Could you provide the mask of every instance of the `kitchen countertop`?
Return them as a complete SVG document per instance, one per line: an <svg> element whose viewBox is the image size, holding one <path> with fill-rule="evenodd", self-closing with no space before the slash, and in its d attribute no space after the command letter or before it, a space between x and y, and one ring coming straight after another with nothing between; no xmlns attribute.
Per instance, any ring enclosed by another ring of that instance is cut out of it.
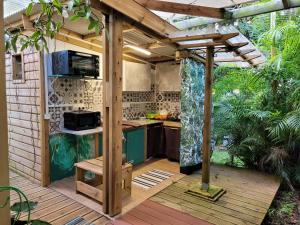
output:
<svg viewBox="0 0 300 225"><path fill-rule="evenodd" d="M133 120L123 121L123 125L127 125L137 127L150 125L157 124L162 124L163 122L164 121L154 120L145 119L141 120Z"/></svg>
<svg viewBox="0 0 300 225"><path fill-rule="evenodd" d="M183 127L182 126L180 122L170 121L164 121L163 124L165 126L179 128Z"/></svg>
<svg viewBox="0 0 300 225"><path fill-rule="evenodd" d="M162 124L165 126L180 128L181 128L181 124L180 122L168 121L154 120L148 119L144 119L142 120L133 120L123 121L122 124L122 130L125 131L135 129L135 128L145 126L157 124ZM69 130L71 129L62 128L61 131L63 133L71 134L79 136L89 135L91 134L102 133L103 129L102 127L98 127L94 129L83 130L79 131Z"/></svg>

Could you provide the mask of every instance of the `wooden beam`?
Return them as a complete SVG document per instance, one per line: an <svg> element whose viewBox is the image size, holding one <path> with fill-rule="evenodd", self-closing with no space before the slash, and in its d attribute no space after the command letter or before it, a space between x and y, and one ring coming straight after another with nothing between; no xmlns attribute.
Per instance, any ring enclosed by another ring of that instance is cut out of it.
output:
<svg viewBox="0 0 300 225"><path fill-rule="evenodd" d="M104 195L103 202L103 211L111 216L121 213L122 205L122 51L119 50L123 48L122 23L122 18L116 11L112 11L109 15L105 15L103 20L106 28L104 32L108 32L109 38L103 33L103 69L103 92L104 90L103 99L103 146L104 168L103 180L104 184L103 191Z"/></svg>
<svg viewBox="0 0 300 225"><path fill-rule="evenodd" d="M175 35L174 34L169 38L161 40L160 41L164 43L172 43L179 42L190 41L205 40L212 39L215 41L219 42L228 40L239 35L237 32L225 34L218 33L204 34L195 35L191 34L187 34L188 31L183 31L185 32L180 32Z"/></svg>
<svg viewBox="0 0 300 225"><path fill-rule="evenodd" d="M249 42L241 42L237 43L230 43L229 46L235 48L240 48L245 46L249 44ZM228 41L227 43L229 43Z"/></svg>
<svg viewBox="0 0 300 225"><path fill-rule="evenodd" d="M152 0L134 0L139 3L143 6L149 9L154 10L168 12L182 14L195 16L204 17L218 18L220 19L224 18L225 9L221 8L216 8L201 6L189 4L170 2L166 1Z"/></svg>
<svg viewBox="0 0 300 225"><path fill-rule="evenodd" d="M178 49L180 50L194 48L208 47L211 46L223 46L225 45L223 41L219 42L210 41L210 42L197 43L193 44L180 45Z"/></svg>
<svg viewBox="0 0 300 225"><path fill-rule="evenodd" d="M0 157L1 162L0 163L0 186L9 186L9 173L8 150L8 134L7 113L7 109L6 88L6 84L5 61L5 50L4 41L1 41L0 46L0 68L2 76L0 78L0 100L1 104L0 111L0 140L1 144ZM10 203L9 201L6 207L0 209L0 224L6 225L10 224ZM3 8L3 0L0 3L0 36L4 38L4 31ZM6 202L10 195L10 191L4 191L0 193L0 205Z"/></svg>
<svg viewBox="0 0 300 225"><path fill-rule="evenodd" d="M256 51L256 49L248 49L244 50L238 50L238 53L235 53L235 54L240 56L249 54L250 53Z"/></svg>
<svg viewBox="0 0 300 225"><path fill-rule="evenodd" d="M262 56L261 54L257 54L255 55L245 56L248 61L251 60L258 58Z"/></svg>
<svg viewBox="0 0 300 225"><path fill-rule="evenodd" d="M290 7L289 0L282 0L283 5L285 9L288 9Z"/></svg>
<svg viewBox="0 0 300 225"><path fill-rule="evenodd" d="M92 44L91 42L85 41L81 39L75 38L74 37L61 34L57 34L55 37L55 39L71 44L77 46L90 50L97 52L102 52L102 47L98 46L100 45Z"/></svg>
<svg viewBox="0 0 300 225"><path fill-rule="evenodd" d="M146 64L149 63L147 59L143 58L132 53L123 53L123 59L127 61L133 62Z"/></svg>
<svg viewBox="0 0 300 225"><path fill-rule="evenodd" d="M210 162L211 140L211 127L212 105L212 91L213 75L214 53L214 48L213 46L209 46L208 48L207 46L206 60L205 83L205 88L204 111L204 120L203 135L202 160L202 189L207 191L209 187L210 179Z"/></svg>
<svg viewBox="0 0 300 225"><path fill-rule="evenodd" d="M246 6L244 7L236 7L238 8L232 10L228 13L226 12L227 15L226 18L231 20L248 17L251 17L262 14L278 11L285 9L282 0L272 0L274 1L269 1L264 3ZM174 22L173 24L180 29L183 30L190 29L188 28L199 26L216 23L217 22L222 22L222 19L210 18L200 17L196 17L190 19L178 21L179 22ZM300 0L289 0L289 7L287 8L293 8L300 7Z"/></svg>
<svg viewBox="0 0 300 225"><path fill-rule="evenodd" d="M175 57L163 56L155 56L157 57L152 57L146 60L153 63L164 62L170 61L174 61Z"/></svg>
<svg viewBox="0 0 300 225"><path fill-rule="evenodd" d="M223 57L225 58L221 57L216 57L215 59L214 57L214 62L241 62L245 60L240 57L233 57L229 58Z"/></svg>
<svg viewBox="0 0 300 225"><path fill-rule="evenodd" d="M101 0L101 2L96 0L91 0L93 8L98 9L96 10L102 11L103 9L103 5L107 6L119 12L138 23L141 24L151 30L162 36L167 37L170 33L174 32L179 31L176 27L170 24L149 10L144 7L133 0L119 1L121 0Z"/></svg>
<svg viewBox="0 0 300 225"><path fill-rule="evenodd" d="M41 174L41 183L43 187L50 185L50 163L49 142L49 119L45 119L44 116L46 111L45 96L45 79L48 79L45 77L44 68L44 55L41 51L39 54L39 63L40 69L39 67L40 80L39 78L40 84L39 92L40 98L40 116L40 129L41 151L41 165L42 169Z"/></svg>

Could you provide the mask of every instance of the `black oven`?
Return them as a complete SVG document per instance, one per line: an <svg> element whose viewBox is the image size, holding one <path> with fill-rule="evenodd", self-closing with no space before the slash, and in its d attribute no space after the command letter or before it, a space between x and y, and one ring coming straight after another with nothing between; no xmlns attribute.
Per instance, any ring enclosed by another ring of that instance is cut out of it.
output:
<svg viewBox="0 0 300 225"><path fill-rule="evenodd" d="M61 51L52 53L52 69L53 75L75 76L86 77L92 77L97 78L99 75L99 56L85 53L68 50L63 50L65 51Z"/></svg>
<svg viewBox="0 0 300 225"><path fill-rule="evenodd" d="M79 111L65 112L64 115L64 127L71 130L77 130L77 131L81 130L92 129L100 126L101 124L101 114L100 112L82 111L81 110Z"/></svg>

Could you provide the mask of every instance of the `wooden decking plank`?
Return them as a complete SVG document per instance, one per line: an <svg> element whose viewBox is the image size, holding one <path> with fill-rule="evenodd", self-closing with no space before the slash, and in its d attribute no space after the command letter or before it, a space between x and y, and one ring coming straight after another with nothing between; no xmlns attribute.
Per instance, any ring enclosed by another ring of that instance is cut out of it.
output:
<svg viewBox="0 0 300 225"><path fill-rule="evenodd" d="M252 179L249 179L249 177L245 177L245 173L239 173L235 176L231 173L228 175L225 174L220 172L220 174L216 173L215 172L215 176L216 177L212 176L211 182L216 184L231 185L232 183L241 185L246 187L246 185L249 189L253 189L259 192L264 191L273 192L273 190L277 188L278 184L274 178L269 178L268 180L268 176L264 176L264 178L260 180L259 176ZM194 180L197 176L201 177L200 173L199 175L186 176L180 181L185 181L190 182ZM257 174L261 173L259 171L255 171L256 175ZM260 189L259 187L263 187L265 189Z"/></svg>
<svg viewBox="0 0 300 225"><path fill-rule="evenodd" d="M273 200L273 196L268 192L263 193L257 192L255 190L259 188L257 186L256 189L252 189L247 186L243 185L239 183L235 183L234 180L230 183L232 184L227 184L224 182L220 183L222 184L211 182L214 184L220 186L224 188L229 192L235 193L247 197L258 200L260 202L268 203ZM184 182L187 183L199 182L198 180L194 179L189 179L189 182ZM182 180L179 182L183 182Z"/></svg>
<svg viewBox="0 0 300 225"><path fill-rule="evenodd" d="M204 213L211 216L212 217L218 218L221 220L227 221L228 222L232 224L240 225L245 224L254 224L254 223L246 221L242 219L231 216L233 215L229 215L226 213L213 210L215 209L207 208L204 206L199 205L191 203L187 201L184 201L177 196L175 197L167 194L161 193L160 192L157 196L171 202L178 204L182 207L184 207L192 209L198 211L200 215L201 214Z"/></svg>
<svg viewBox="0 0 300 225"><path fill-rule="evenodd" d="M170 224L175 225L187 225L187 223L177 219L173 217L163 213L159 211L161 207L158 207L155 209L149 207L146 205L142 204L138 206L138 209L142 210L142 211L155 217L158 218L163 221Z"/></svg>
<svg viewBox="0 0 300 225"><path fill-rule="evenodd" d="M50 192L46 189L44 189L40 191L33 193L35 192L31 193L25 193L27 197L29 200L33 198L40 197ZM11 199L12 202L16 201L17 199L18 201L18 196L13 196Z"/></svg>
<svg viewBox="0 0 300 225"><path fill-rule="evenodd" d="M211 204L218 205L218 206L234 210L241 213L258 218L260 218L264 216L265 215L265 211L261 212L257 210L254 210L247 208L244 207L243 203L238 205L230 203L227 201L223 201L226 194L220 198L218 201L214 202L213 203L204 199L201 199L193 197L190 198L189 199L194 202L198 203L202 202L209 205ZM173 192L175 196L178 195L183 196L188 196L190 197L190 195L185 194L186 189L182 188L184 187L179 185L181 184L175 184L171 186L162 191L167 194Z"/></svg>
<svg viewBox="0 0 300 225"><path fill-rule="evenodd" d="M75 211L64 216L57 220L51 222L52 225L61 225L71 221L73 219L77 217L82 217L86 215L91 212L92 212L92 210L88 208L84 207L82 208L81 208Z"/></svg>
<svg viewBox="0 0 300 225"><path fill-rule="evenodd" d="M105 217L104 216L94 221L92 221L92 224L95 225L100 225L109 224L109 220Z"/></svg>
<svg viewBox="0 0 300 225"><path fill-rule="evenodd" d="M102 218L100 217L104 217L104 216L94 211L92 211L86 215L82 216L85 220L90 222L90 223L96 220Z"/></svg>
<svg viewBox="0 0 300 225"><path fill-rule="evenodd" d="M220 224L225 225L232 225L232 223L225 220L221 219L217 217L214 217L211 215L203 213L188 207L182 206L178 204L162 198L155 196L151 198L151 200L163 205L167 206L171 208L175 209L193 216L200 219L208 222L213 224L220 225Z"/></svg>
<svg viewBox="0 0 300 225"><path fill-rule="evenodd" d="M245 214L246 212L239 207L226 207L226 204L222 205L220 205L219 201L215 202L213 202L205 201L196 197L186 194L182 191L173 191L169 189L168 190L164 190L161 192L176 198L178 198L189 203L190 206L194 205L198 205L198 206L213 210L213 211L225 214L235 218L255 224L257 224L260 220L261 216L257 217L260 214L256 214L256 216Z"/></svg>
<svg viewBox="0 0 300 225"><path fill-rule="evenodd" d="M89 222L93 222L94 225L106 224L109 220L108 218L77 202L50 188L43 188L38 185L19 175L16 175L11 183L15 186L19 188L24 191L29 200L38 202L37 208L32 211L31 218L36 219L40 219L51 223L54 222L58 224L62 221L66 219L70 215L76 217L78 213ZM11 205L18 200L18 196L15 194L11 194ZM25 219L27 218L27 214L23 214L21 218Z"/></svg>
<svg viewBox="0 0 300 225"><path fill-rule="evenodd" d="M72 204L60 209L60 210L54 212L50 212L46 215L40 218L41 219L50 223L53 221L57 220L64 216L69 214L81 208L84 208L84 206L78 203L73 202Z"/></svg>
<svg viewBox="0 0 300 225"><path fill-rule="evenodd" d="M20 187L16 187L19 189L23 192L27 194L31 194L35 192L38 192L46 189L39 187L38 187L34 185L26 185L28 186ZM15 196L18 196L17 192L13 191L12 190L10 194L11 198L17 197Z"/></svg>
<svg viewBox="0 0 300 225"><path fill-rule="evenodd" d="M159 211L164 214L174 218L179 221L182 221L190 225L198 224L200 223L199 219L190 215L174 209L157 203L150 200L146 200L143 204L150 208L156 209L158 206L156 205L159 205ZM210 224L207 222L202 222L205 224Z"/></svg>
<svg viewBox="0 0 300 225"><path fill-rule="evenodd" d="M125 221L120 220L116 220L115 221L111 221L111 222L107 224L109 225L134 225ZM96 225L95 221L94 223L93 221L93 225ZM101 222L99 225L102 224Z"/></svg>
<svg viewBox="0 0 300 225"><path fill-rule="evenodd" d="M129 213L127 213L127 214L123 216L118 220L116 221L120 221L120 220L128 223L132 225L153 225L150 223L146 222L142 220L141 220L133 215L132 215Z"/></svg>
<svg viewBox="0 0 300 225"><path fill-rule="evenodd" d="M258 206L263 206L264 208L269 206L270 202L272 202L272 200L271 198L269 199L262 198L253 194L249 194L240 190L234 190L231 188L223 185L222 187L226 190L227 194L229 194L234 198L240 200L238 199L242 198L248 201L250 200L251 201L252 199L253 204L256 204Z"/></svg>
<svg viewBox="0 0 300 225"><path fill-rule="evenodd" d="M168 225L172 224L168 222L164 220L163 220L159 217L155 217L155 215L153 215L147 214L149 213L145 211L139 206L133 209L133 210L129 212L129 215L131 215L138 218L138 219L142 220L146 222L150 222L151 220L151 224L164 225Z"/></svg>
<svg viewBox="0 0 300 225"><path fill-rule="evenodd" d="M42 202L38 202L38 207L31 212L32 215L36 215L38 216L42 214L41 212L51 210L51 207L55 206L59 206L60 203L67 200L67 198L62 196L58 196L56 197L51 199L47 199L47 201ZM23 214L21 218L22 219L28 216L26 215L28 214Z"/></svg>

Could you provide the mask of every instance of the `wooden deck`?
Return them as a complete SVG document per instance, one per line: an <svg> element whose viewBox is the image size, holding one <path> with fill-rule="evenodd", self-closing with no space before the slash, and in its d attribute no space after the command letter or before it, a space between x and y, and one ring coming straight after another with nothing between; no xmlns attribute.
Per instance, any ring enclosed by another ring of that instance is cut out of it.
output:
<svg viewBox="0 0 300 225"><path fill-rule="evenodd" d="M34 219L40 219L48 222L54 225L62 225L70 221L76 217L81 217L90 223L94 225L100 225L108 223L109 219L97 212L73 200L50 188L44 188L37 185L15 173L11 171L10 176L10 184L19 188L26 194L29 200L38 202L38 207L32 211L31 218ZM20 201L16 193L12 191L11 196L11 204ZM25 220L27 214L23 214L21 218Z"/></svg>
<svg viewBox="0 0 300 225"><path fill-rule="evenodd" d="M193 224L193 225L212 224L224 225L261 224L280 185L279 181L273 177L269 175L255 171L213 165L211 168L211 183L225 188L227 192L220 200L214 203L189 195L185 193L186 185L201 180L200 172L187 176L180 174L178 164L170 162L166 160L158 160L148 162L134 169L133 177L137 176L151 169L160 169L175 174L172 178L148 190L143 189L137 186L133 185L133 189L132 196L123 202L124 207L121 217L111 222L101 214L102 208L100 204L84 196L76 194L74 188L74 181L71 177L54 185L55 188L43 188L11 172L11 184L20 188L28 195L30 200L39 201L38 208L33 211L32 217L46 220L55 225L61 225L77 216L81 216L95 225L108 223L118 225L146 225ZM17 195L12 192L11 199L12 203L17 200Z"/></svg>
<svg viewBox="0 0 300 225"><path fill-rule="evenodd" d="M115 220L110 222L109 225L210 225L210 223L195 217L191 216L190 215L179 211L154 202L149 200L146 200L141 204L136 207L128 213Z"/></svg>
<svg viewBox="0 0 300 225"><path fill-rule="evenodd" d="M213 224L231 225L234 224L238 225L247 224L261 224L275 196L280 184L278 180L271 176L255 171L219 166L212 166L211 171L211 176L212 184L220 186L226 189L227 193L216 202L212 202L186 194L185 192L187 189L185 185L201 181L201 174L196 174L185 177L173 184L169 186L151 198L150 200L188 214Z"/></svg>
<svg viewBox="0 0 300 225"><path fill-rule="evenodd" d="M132 184L132 192L131 197L128 197L123 200L123 205L122 214L124 214L143 202L147 199L156 194L174 182L185 176L179 172L179 164L175 162L171 162L166 159L160 159L158 160L151 160L138 166L134 167L132 176L133 178L140 175L145 172L154 169L159 169L175 174L171 178L148 190L144 189ZM88 207L93 209L97 212L102 213L102 205L90 198L81 194L76 194L75 187L75 181L74 177L70 177L53 183L50 187L60 193L67 196L72 199Z"/></svg>

